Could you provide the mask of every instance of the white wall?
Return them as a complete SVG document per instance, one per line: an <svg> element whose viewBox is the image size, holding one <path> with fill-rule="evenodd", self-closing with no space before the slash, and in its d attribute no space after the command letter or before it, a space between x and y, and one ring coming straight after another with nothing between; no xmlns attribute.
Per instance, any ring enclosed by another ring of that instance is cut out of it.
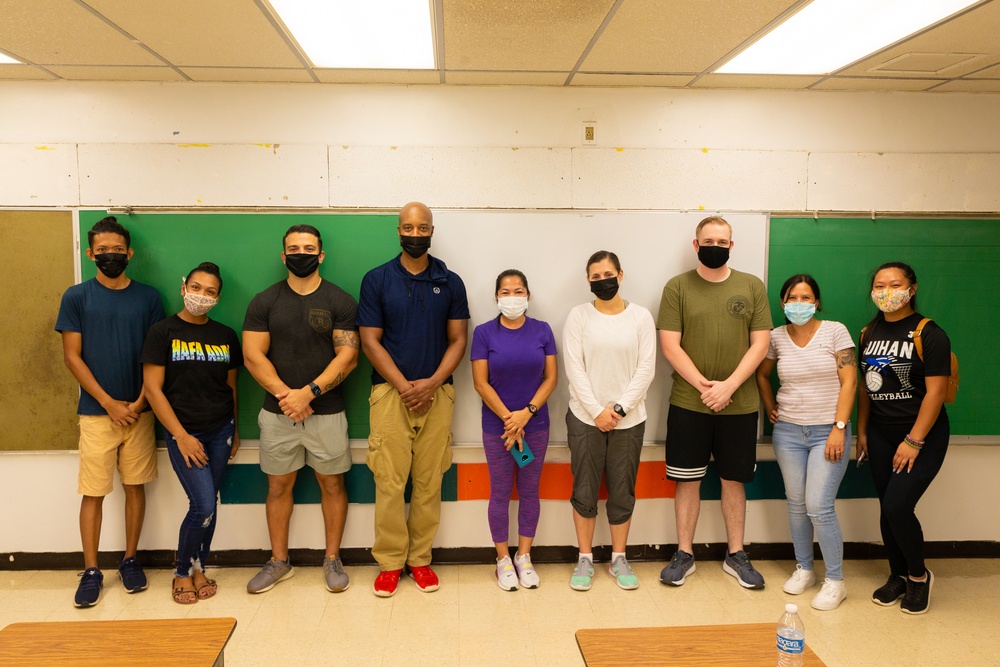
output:
<svg viewBox="0 0 1000 667"><path fill-rule="evenodd" d="M711 211L877 211L881 213L997 213L1000 199L1000 95L484 87L0 82L0 207L143 207L392 208L416 198L438 208L702 210ZM0 551L78 551L75 453L0 453L0 496L9 509L0 521ZM928 540L999 540L1000 522L979 508L997 507L1000 496L984 471L1000 468L1000 447L957 446L919 508ZM185 500L164 458L161 478L152 486L143 548L171 548ZM218 549L266 547L262 506L224 506L216 542ZM439 546L488 545L484 502L447 503ZM636 544L675 541L671 501L640 501L632 533ZM751 502L746 533L749 542L788 540L783 502ZM877 541L877 508L871 499L842 502L845 540ZM565 503L544 503L540 544L571 544L573 540ZM298 510L292 533L292 546L319 547L318 506ZM371 506L353 506L344 546L371 545ZM725 533L713 504L707 502L698 542L723 542ZM103 549L121 548L123 540L117 520L105 521ZM597 145L582 147L582 121L597 121ZM120 517L121 493L108 499L107 517ZM482 460L471 446L457 453L457 460ZM651 445L643 458L660 460L663 450ZM255 462L257 453L248 445L239 460ZM552 447L551 458L564 460L566 450Z"/></svg>

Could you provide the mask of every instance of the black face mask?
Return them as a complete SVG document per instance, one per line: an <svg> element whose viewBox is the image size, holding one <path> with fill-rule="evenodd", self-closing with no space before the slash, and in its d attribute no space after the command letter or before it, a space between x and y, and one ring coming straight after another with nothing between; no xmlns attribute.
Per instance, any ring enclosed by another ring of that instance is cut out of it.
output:
<svg viewBox="0 0 1000 667"><path fill-rule="evenodd" d="M590 288L592 293L599 299L603 301L609 301L615 297L619 289L619 283L617 277L613 277L590 282Z"/></svg>
<svg viewBox="0 0 1000 667"><path fill-rule="evenodd" d="M709 269L717 269L723 266L728 262L730 253L728 247L716 246L699 246L698 251L699 261Z"/></svg>
<svg viewBox="0 0 1000 667"><path fill-rule="evenodd" d="M309 254L301 253L299 254L285 254L285 265L290 272L297 277L302 278L310 276L318 269L319 263L319 254Z"/></svg>
<svg viewBox="0 0 1000 667"><path fill-rule="evenodd" d="M107 277L113 279L118 278L125 270L128 264L128 255L125 253L101 253L94 255L97 268Z"/></svg>
<svg viewBox="0 0 1000 667"><path fill-rule="evenodd" d="M431 236L406 236L400 235L400 246L412 259L417 259L424 255L429 249L431 245Z"/></svg>

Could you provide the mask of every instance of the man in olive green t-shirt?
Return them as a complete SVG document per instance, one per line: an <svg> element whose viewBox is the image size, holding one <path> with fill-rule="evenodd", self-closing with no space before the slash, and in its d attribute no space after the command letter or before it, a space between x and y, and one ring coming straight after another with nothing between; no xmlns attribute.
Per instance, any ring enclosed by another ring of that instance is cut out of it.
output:
<svg viewBox="0 0 1000 667"><path fill-rule="evenodd" d="M664 288L657 320L662 352L674 369L667 425L666 456L667 478L676 482L675 509L679 549L660 575L661 583L682 586L687 575L695 571L693 541L700 508L700 483L713 456L722 484L722 510L727 533L728 551L722 568L746 588L763 589L765 579L754 569L743 549L746 501L744 484L753 480L756 464L756 442L759 399L753 375L767 352L772 325L765 287L759 278L727 267L732 244L732 227L721 217L709 217L699 222L693 246L699 258L699 268L673 277Z"/></svg>

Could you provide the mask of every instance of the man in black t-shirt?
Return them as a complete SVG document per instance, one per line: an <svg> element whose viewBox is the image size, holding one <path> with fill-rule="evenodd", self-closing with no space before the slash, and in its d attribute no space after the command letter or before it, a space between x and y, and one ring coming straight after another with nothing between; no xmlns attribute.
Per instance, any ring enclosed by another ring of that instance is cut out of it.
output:
<svg viewBox="0 0 1000 667"><path fill-rule="evenodd" d="M346 590L350 583L339 555L348 506L343 475L352 466L341 383L356 366L360 345L355 325L357 303L350 295L318 274L324 255L319 230L309 225L294 225L284 234L282 255L289 277L255 296L249 305L243 327L243 342L246 367L267 393L258 420L260 427L260 468L269 476L266 512L273 557L248 584L247 591L261 594L294 574L288 559L289 523L294 504L292 492L298 470L308 463L313 469L320 487L326 539L325 577L327 589L334 593Z"/></svg>

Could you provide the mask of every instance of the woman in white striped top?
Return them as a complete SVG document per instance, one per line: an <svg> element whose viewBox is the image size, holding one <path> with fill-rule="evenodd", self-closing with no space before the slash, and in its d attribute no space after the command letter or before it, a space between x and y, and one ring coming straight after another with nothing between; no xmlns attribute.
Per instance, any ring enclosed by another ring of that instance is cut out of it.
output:
<svg viewBox="0 0 1000 667"><path fill-rule="evenodd" d="M756 380L767 415L774 425L772 440L776 458L783 476L797 567L782 589L789 594L802 594L816 582L813 567L813 535L819 543L826 568L824 584L812 601L812 607L819 610L833 610L847 597L842 570L843 540L835 508L835 498L849 459L850 439L850 419L857 383L857 363L854 343L845 326L837 322L816 320L813 314L820 309L820 288L811 276L799 273L785 281L780 293L787 324L773 330L767 356L756 371ZM780 385L776 400L769 380L776 365Z"/></svg>

